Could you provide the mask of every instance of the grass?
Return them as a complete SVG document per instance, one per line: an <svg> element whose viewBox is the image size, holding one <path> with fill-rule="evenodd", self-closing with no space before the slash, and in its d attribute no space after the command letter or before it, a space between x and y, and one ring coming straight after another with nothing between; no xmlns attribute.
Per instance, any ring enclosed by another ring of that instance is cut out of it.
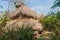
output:
<svg viewBox="0 0 60 40"><path fill-rule="evenodd" d="M33 40L33 33L35 32L33 32L31 27L27 26L27 27L22 26L22 28L18 28L14 29L14 27L12 30L6 29L9 31L7 32L2 33L3 32L4 31L0 31L1 33L1 34L0 34L0 40ZM4 34L5 35L1 35L2 34Z"/></svg>
<svg viewBox="0 0 60 40"><path fill-rule="evenodd" d="M18 28L18 25L17 28L13 28L12 30L7 29L8 31L9 32L4 32L2 29L6 24L7 21L10 20L10 19L4 16L3 18L0 18L0 40L35 40L33 39L34 37L34 31L32 31L32 29L28 24L26 27L23 25L22 24L22 28ZM43 24L44 28L44 30L46 30L52 32L53 32L53 33L49 35L47 34L49 36L49 40L60 40L60 26L59 21L60 23L59 19L60 21L60 12L56 12L58 13L52 13L44 17L42 17L38 20ZM48 38L45 38L48 36L44 35L42 36L38 39L36 40L48 40Z"/></svg>

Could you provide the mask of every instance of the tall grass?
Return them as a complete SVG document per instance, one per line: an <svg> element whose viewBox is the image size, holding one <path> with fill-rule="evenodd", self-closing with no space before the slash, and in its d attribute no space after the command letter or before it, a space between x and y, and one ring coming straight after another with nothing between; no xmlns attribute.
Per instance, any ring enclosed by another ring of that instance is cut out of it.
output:
<svg viewBox="0 0 60 40"><path fill-rule="evenodd" d="M22 28L18 28L14 29L14 28L11 30L7 29L8 31L9 32L5 32L3 33L5 34L0 36L0 40L33 40L33 33L35 32L33 32L31 27L27 26L27 27L22 26ZM1 31L0 30L0 32L1 32Z"/></svg>
<svg viewBox="0 0 60 40"><path fill-rule="evenodd" d="M34 37L34 31L32 31L32 29L28 24L26 27L23 25L22 24L22 28L18 28L18 25L17 28L13 28L12 30L7 29L8 31L9 32L5 32L1 29L6 25L6 22L10 19L6 17L2 17L4 18L0 18L0 40L35 40ZM44 30L45 30L53 32L51 35L46 34L50 37L49 38L49 40L60 40L60 23L59 25L60 19L60 12L56 12L58 13L52 13L46 16L41 18L40 21L43 25L44 26ZM45 37L48 37L44 35L38 39L36 40L48 40L48 38Z"/></svg>

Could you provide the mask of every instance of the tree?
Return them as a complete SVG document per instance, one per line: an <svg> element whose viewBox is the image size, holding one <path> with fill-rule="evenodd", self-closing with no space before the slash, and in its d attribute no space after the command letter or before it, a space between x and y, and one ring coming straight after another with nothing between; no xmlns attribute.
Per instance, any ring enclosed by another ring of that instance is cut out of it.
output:
<svg viewBox="0 0 60 40"><path fill-rule="evenodd" d="M50 8L53 8L60 7L60 0L56 0L54 3L54 5Z"/></svg>

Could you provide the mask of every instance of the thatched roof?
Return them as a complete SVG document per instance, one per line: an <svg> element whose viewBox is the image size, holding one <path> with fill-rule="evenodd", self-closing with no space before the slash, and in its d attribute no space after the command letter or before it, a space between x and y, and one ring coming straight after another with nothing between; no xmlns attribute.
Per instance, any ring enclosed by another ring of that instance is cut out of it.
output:
<svg viewBox="0 0 60 40"><path fill-rule="evenodd" d="M40 16L37 14L35 13L37 12L32 11L28 6L21 4L20 3L20 7L15 10L15 11L8 15L8 17L12 18L17 17L21 16L19 15L24 15L28 17L31 17L36 19Z"/></svg>

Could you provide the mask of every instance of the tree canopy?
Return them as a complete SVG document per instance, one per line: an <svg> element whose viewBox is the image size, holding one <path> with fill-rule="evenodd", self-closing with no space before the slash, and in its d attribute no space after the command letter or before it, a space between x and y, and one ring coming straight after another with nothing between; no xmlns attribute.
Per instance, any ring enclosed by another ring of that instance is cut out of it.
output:
<svg viewBox="0 0 60 40"><path fill-rule="evenodd" d="M54 5L50 8L53 8L60 7L60 0L56 0L54 3Z"/></svg>

